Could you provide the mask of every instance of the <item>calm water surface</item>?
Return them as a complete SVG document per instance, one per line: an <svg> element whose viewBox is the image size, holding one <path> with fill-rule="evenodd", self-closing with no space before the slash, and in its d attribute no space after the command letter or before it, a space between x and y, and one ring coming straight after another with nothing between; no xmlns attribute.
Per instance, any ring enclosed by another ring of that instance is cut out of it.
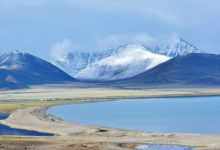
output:
<svg viewBox="0 0 220 150"><path fill-rule="evenodd" d="M17 135L32 136L53 136L53 134L46 133L42 133L35 131L24 130L22 129L11 128L7 126L0 124L0 135ZM8 116L11 114L7 113L0 113L0 120L2 120L8 118Z"/></svg>
<svg viewBox="0 0 220 150"><path fill-rule="evenodd" d="M192 150L193 148L194 147L182 146L168 145L143 145L135 147L140 150Z"/></svg>
<svg viewBox="0 0 220 150"><path fill-rule="evenodd" d="M55 106L48 109L47 112L48 113L61 118L67 121L99 126L112 127L117 128L137 130L142 131L157 132L161 132L192 133L203 133L220 134L220 97L186 97L184 98L161 98L147 99L125 100L107 102L103 102L80 104L72 104Z"/></svg>

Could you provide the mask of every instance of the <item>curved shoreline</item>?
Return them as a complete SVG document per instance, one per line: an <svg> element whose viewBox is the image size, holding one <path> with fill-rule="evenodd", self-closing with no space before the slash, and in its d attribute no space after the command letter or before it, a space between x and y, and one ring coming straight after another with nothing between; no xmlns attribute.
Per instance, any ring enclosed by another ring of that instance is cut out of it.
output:
<svg viewBox="0 0 220 150"><path fill-rule="evenodd" d="M59 136L52 137L48 137L52 139L56 138L63 139L69 138L70 139L87 139L87 140L95 138L102 142L109 143L101 146L107 147L105 146L110 146L110 147L114 145L115 148L119 149L123 146L129 148L127 147L133 148L137 145L142 144L152 144L159 145L157 144L170 145L179 145L197 147L207 147L204 149L220 149L220 135L191 134L164 133L151 133L135 131L110 128L102 127L97 127L93 126L74 123L67 122L53 116L45 114L46 109L50 106L37 106L33 107L30 107L13 112L6 120L1 120L0 123L7 125L11 127L24 129L29 130L35 130L41 132L53 133ZM115 145L113 144L118 143Z"/></svg>

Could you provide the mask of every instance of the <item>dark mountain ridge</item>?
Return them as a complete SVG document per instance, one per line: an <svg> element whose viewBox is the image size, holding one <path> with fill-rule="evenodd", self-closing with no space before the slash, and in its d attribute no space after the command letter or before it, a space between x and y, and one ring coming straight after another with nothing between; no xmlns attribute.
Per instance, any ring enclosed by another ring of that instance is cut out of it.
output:
<svg viewBox="0 0 220 150"><path fill-rule="evenodd" d="M76 81L76 80L55 66L48 62L44 60L27 53L22 53L18 51L14 51L10 53L0 56L0 88L12 88L27 87L28 85L43 84L57 83L68 82Z"/></svg>
<svg viewBox="0 0 220 150"><path fill-rule="evenodd" d="M186 55L182 56L178 56L151 69L134 77L121 81L118 82L120 83L127 83L148 84L160 84L171 83L192 84L220 84L220 55L210 54L193 53Z"/></svg>

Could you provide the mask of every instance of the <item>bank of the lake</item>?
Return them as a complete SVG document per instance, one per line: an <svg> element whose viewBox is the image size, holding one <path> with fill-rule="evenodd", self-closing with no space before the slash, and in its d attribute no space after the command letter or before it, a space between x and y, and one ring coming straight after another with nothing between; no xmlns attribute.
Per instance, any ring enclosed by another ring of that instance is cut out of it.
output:
<svg viewBox="0 0 220 150"><path fill-rule="evenodd" d="M0 121L2 123L9 126L19 128L31 130L36 130L42 132L47 132L54 133L60 136L43 140L50 141L50 145L48 145L50 148L52 142L54 141L54 145L61 144L62 146L69 143L70 145L73 141L77 142L73 147L84 147L86 150L85 145L88 147L93 146L99 147L98 149L120 149L133 148L139 145L146 145L150 144L157 145L179 145L195 147L199 147L209 149L220 148L220 135L210 135L192 134L158 133L151 133L128 130L114 129L115 128L98 127L74 123L66 122L60 119L54 117L50 115L46 115L45 112L48 107L46 106L39 106L35 107L30 107L20 110L13 112L8 119ZM37 141L41 139L40 137L33 139ZM84 145L78 145L77 143L83 143ZM63 141L70 141L68 142L61 142Z"/></svg>
<svg viewBox="0 0 220 150"><path fill-rule="evenodd" d="M11 135L22 136L54 136L54 134L46 133L42 133L40 132L27 130L21 129L12 128L8 126L1 124L0 125L0 136L6 136L10 135L11 137ZM10 114L11 113L0 113L0 120L3 120L8 118Z"/></svg>

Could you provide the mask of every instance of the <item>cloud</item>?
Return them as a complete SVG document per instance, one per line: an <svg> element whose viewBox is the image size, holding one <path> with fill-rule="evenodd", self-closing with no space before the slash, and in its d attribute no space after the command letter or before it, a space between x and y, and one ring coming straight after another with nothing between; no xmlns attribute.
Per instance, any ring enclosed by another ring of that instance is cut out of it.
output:
<svg viewBox="0 0 220 150"><path fill-rule="evenodd" d="M104 38L100 38L96 39L97 50L104 50L116 48L119 46L129 44L144 44L149 46L153 46L155 42L154 38L150 36L147 34L119 34L117 35L111 35Z"/></svg>
<svg viewBox="0 0 220 150"><path fill-rule="evenodd" d="M61 59L69 52L73 49L73 44L70 40L66 39L63 40L63 41L55 43L51 48L51 49L50 53L53 58L56 59Z"/></svg>
<svg viewBox="0 0 220 150"><path fill-rule="evenodd" d="M123 34L119 35L111 35L104 38L100 38L96 39L94 43L94 47L83 47L82 45L73 43L72 41L68 39L63 39L65 40L56 43L52 46L50 52L50 56L54 59L62 59L68 52L79 51L86 52L99 51L103 51L116 48L123 45L128 44L144 44L148 46L154 46L155 42L154 38L146 34L138 34L128 35Z"/></svg>

